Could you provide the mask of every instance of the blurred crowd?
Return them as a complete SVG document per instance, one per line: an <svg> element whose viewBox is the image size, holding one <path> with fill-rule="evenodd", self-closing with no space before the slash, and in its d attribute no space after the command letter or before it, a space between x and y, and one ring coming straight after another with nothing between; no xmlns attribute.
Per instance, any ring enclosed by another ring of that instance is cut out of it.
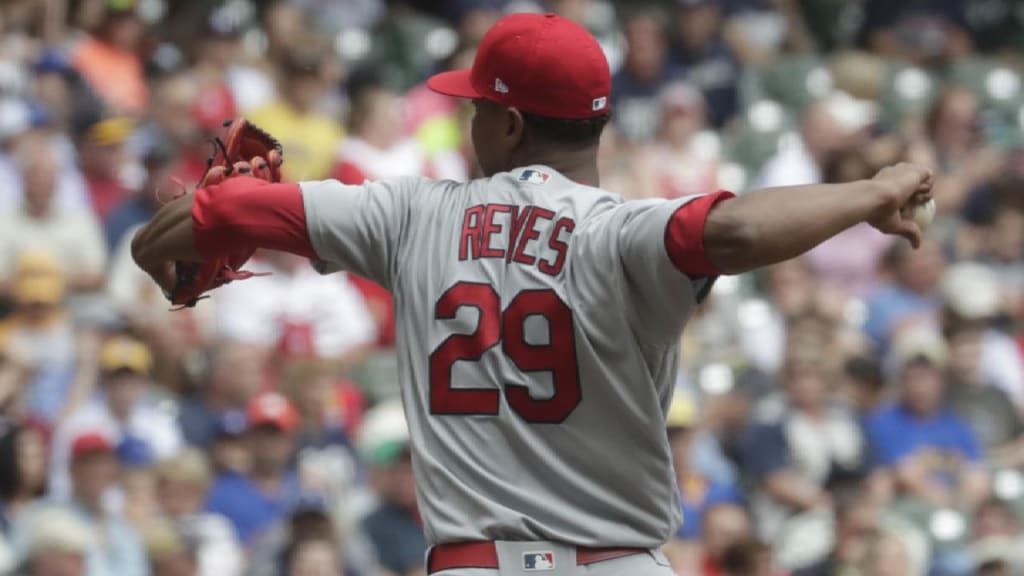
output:
<svg viewBox="0 0 1024 576"><path fill-rule="evenodd" d="M47 576L407 576L424 574L425 541L417 509L406 427L397 395L393 313L387 291L352 275L319 276L302 258L262 252L248 267L270 276L229 284L195 308L175 311L129 257L132 232L169 198L198 182L223 120L243 114L282 140L288 180L335 178L347 183L411 174L462 180L479 175L467 137L469 106L425 89L429 73L470 66L478 40L496 19L508 11L549 10L590 28L606 52L613 74L613 121L601 143L602 186L628 198L649 198L869 178L882 166L905 159L927 165L937 173L938 215L921 250L857 225L803 257L745 277L721 277L684 335L678 388L666 419L686 522L666 548L678 574L698 576L994 576L1024 573L1024 6L1021 0L442 0L5 0L0 3L0 574Z"/></svg>

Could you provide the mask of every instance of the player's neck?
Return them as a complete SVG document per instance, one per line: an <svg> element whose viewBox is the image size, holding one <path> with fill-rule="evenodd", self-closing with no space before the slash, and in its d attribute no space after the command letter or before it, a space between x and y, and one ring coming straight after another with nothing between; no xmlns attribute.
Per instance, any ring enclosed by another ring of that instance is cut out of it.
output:
<svg viewBox="0 0 1024 576"><path fill-rule="evenodd" d="M599 187L599 175L597 165L597 150L595 145L572 150L544 148L540 148L533 150L525 150L515 161L515 167L522 167L536 164L546 166L555 170L571 180L588 186Z"/></svg>

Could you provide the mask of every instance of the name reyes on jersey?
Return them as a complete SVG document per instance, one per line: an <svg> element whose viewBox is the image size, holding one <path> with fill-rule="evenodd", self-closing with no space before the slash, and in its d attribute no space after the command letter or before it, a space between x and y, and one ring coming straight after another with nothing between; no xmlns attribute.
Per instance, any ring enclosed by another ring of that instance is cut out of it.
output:
<svg viewBox="0 0 1024 576"><path fill-rule="evenodd" d="M566 217L555 219L556 214L550 210L536 206L522 206L499 204L483 204L470 207L465 211L460 239L459 260L500 259L527 265L536 265L539 271L552 276L557 275L564 265L568 248L568 241L575 227L575 221Z"/></svg>

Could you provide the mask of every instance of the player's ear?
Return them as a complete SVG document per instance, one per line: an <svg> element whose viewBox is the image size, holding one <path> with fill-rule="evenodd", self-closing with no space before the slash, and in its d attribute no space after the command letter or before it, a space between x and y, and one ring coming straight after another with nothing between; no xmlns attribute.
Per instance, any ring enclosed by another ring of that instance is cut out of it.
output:
<svg viewBox="0 0 1024 576"><path fill-rule="evenodd" d="M525 127L525 122L522 114L517 108L506 108L506 127L504 137L510 149L516 148L523 139Z"/></svg>

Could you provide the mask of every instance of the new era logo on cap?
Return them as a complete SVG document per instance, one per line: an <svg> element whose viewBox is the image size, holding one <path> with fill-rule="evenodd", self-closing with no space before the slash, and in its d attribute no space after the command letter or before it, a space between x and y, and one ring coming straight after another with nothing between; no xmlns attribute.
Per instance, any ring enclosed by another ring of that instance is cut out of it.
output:
<svg viewBox="0 0 1024 576"><path fill-rule="evenodd" d="M554 554L551 552L525 552L523 555L523 571L553 571L555 568Z"/></svg>
<svg viewBox="0 0 1024 576"><path fill-rule="evenodd" d="M587 30L571 20L552 14L519 13L503 17L486 33L478 48L472 69L445 72L431 77L427 85L436 92L463 98L486 99L536 115L565 119L586 119L606 114L610 106L611 77L607 58L599 44Z"/></svg>

